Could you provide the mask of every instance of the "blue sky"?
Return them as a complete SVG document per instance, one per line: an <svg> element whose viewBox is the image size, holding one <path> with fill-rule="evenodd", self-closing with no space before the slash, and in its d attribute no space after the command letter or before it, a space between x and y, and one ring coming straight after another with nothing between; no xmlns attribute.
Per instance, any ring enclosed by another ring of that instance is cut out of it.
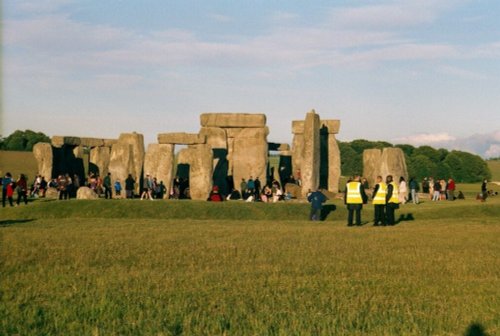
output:
<svg viewBox="0 0 500 336"><path fill-rule="evenodd" d="M17 129L32 129L52 135L70 135L115 138L122 132L136 131L144 134L147 143L155 142L157 133L180 131L195 132L199 130L199 114L203 112L258 112L267 114L270 141L291 142L291 121L301 119L313 108L325 119L341 119L339 140L365 139L441 146L474 151L484 156L500 156L500 2L455 0L383 1L140 1L3 0L3 53L2 134L7 135Z"/></svg>

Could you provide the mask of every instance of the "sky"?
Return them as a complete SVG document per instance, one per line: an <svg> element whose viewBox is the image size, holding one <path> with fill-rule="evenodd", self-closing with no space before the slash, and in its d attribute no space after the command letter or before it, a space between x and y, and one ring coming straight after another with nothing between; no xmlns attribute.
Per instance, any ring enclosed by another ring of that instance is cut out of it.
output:
<svg viewBox="0 0 500 336"><path fill-rule="evenodd" d="M157 134L168 132L199 132L199 114L206 112L265 113L270 131L268 141L292 143L291 121L304 119L307 112L313 109L324 119L340 119L339 140L366 139L467 150L488 157L500 157L500 0L336 1L299 1L293 0L241 1L145 0L139 1L3 0L2 5L2 58L1 135L6 136L18 129L40 131L50 135L68 135L116 139L120 133L136 131L144 134L146 144L156 142Z"/></svg>

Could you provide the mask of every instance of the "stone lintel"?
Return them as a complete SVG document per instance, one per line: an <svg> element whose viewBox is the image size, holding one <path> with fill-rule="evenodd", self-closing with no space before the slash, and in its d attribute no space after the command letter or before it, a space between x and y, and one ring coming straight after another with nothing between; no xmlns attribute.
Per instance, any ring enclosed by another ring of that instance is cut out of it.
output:
<svg viewBox="0 0 500 336"><path fill-rule="evenodd" d="M192 133L179 132L177 133L164 133L158 134L158 140L159 144L176 144L187 145L202 144L206 143L206 136L201 135Z"/></svg>
<svg viewBox="0 0 500 336"><path fill-rule="evenodd" d="M280 151L280 156L292 156L292 151L288 150L282 150L284 151Z"/></svg>
<svg viewBox="0 0 500 336"><path fill-rule="evenodd" d="M268 150L271 151L280 151L280 152L284 151L288 151L290 150L290 146L289 144L277 143L268 143Z"/></svg>
<svg viewBox="0 0 500 336"><path fill-rule="evenodd" d="M255 127L265 127L266 123L266 115L258 113L204 113L200 115L200 122L201 126L206 127L238 128Z"/></svg>
<svg viewBox="0 0 500 336"><path fill-rule="evenodd" d="M324 127L328 134L337 134L339 133L340 125L340 120L321 120L321 126L322 130Z"/></svg>
<svg viewBox="0 0 500 336"><path fill-rule="evenodd" d="M116 139L103 139L103 146L107 147L111 147L119 141Z"/></svg>
<svg viewBox="0 0 500 336"><path fill-rule="evenodd" d="M91 138L83 137L79 139L81 141L80 145L87 147L101 147L104 145L104 141L103 139Z"/></svg>
<svg viewBox="0 0 500 336"><path fill-rule="evenodd" d="M56 147L57 148L61 148L63 145L78 146L81 144L81 138L77 137L65 136L53 136L51 140L52 146Z"/></svg>

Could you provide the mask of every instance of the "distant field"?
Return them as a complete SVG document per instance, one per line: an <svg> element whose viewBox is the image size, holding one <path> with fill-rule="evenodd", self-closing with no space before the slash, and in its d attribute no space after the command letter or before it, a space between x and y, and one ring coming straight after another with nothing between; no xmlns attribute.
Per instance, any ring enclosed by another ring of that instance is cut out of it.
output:
<svg viewBox="0 0 500 336"><path fill-rule="evenodd" d="M488 160L487 163L490 170L492 174L492 181L495 181L500 182L500 160Z"/></svg>
<svg viewBox="0 0 500 336"><path fill-rule="evenodd" d="M6 172L10 172L13 176L17 178L21 173L27 175L29 180L33 180L36 175L38 171L37 163L34 157L32 152L3 151L0 151L0 173L3 177Z"/></svg>
<svg viewBox="0 0 500 336"><path fill-rule="evenodd" d="M326 221L317 223L307 221L309 206L303 203L261 204L176 201L103 200L91 201L35 201L26 206L1 209L0 214L0 317L0 335L127 335L132 334L171 335L464 335L472 325L481 326L490 335L500 334L500 196L483 203L473 200L402 205L397 212L403 219L395 227L375 228L368 224L354 228L345 227L346 209L340 201L329 202ZM374 216L370 205L362 212L365 222Z"/></svg>

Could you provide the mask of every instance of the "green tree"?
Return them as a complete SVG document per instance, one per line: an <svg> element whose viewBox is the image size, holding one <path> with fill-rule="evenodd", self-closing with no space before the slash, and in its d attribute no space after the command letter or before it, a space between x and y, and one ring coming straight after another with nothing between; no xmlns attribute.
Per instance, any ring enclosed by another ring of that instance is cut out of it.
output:
<svg viewBox="0 0 500 336"><path fill-rule="evenodd" d="M480 182L483 178L491 179L491 172L485 160L478 156L467 152L459 151L452 151L447 156L444 161L450 168L450 175L458 182L464 182L469 183Z"/></svg>
<svg viewBox="0 0 500 336"><path fill-rule="evenodd" d="M30 130L23 131L17 130L7 137L3 139L2 144L2 149L10 151L31 151L34 145L39 142L50 142L50 138L46 135L40 132L34 132Z"/></svg>
<svg viewBox="0 0 500 336"><path fill-rule="evenodd" d="M397 144L399 145L395 145L395 147L402 149L405 154L406 154L407 158L411 157L415 149L415 147L411 145L407 144Z"/></svg>
<svg viewBox="0 0 500 336"><path fill-rule="evenodd" d="M428 158L436 164L441 161L441 159L442 153L432 147L428 146L420 146L414 150L412 155L415 156L422 155Z"/></svg>
<svg viewBox="0 0 500 336"><path fill-rule="evenodd" d="M437 172L437 164L428 157L420 154L421 155L413 155L409 160L408 169L409 175L415 177L419 180L421 180L425 177L435 176Z"/></svg>
<svg viewBox="0 0 500 336"><path fill-rule="evenodd" d="M362 165L362 154L357 153L351 146L351 143L347 142L338 142L341 155L341 167L342 175L346 176L350 176L361 173L363 168Z"/></svg>

